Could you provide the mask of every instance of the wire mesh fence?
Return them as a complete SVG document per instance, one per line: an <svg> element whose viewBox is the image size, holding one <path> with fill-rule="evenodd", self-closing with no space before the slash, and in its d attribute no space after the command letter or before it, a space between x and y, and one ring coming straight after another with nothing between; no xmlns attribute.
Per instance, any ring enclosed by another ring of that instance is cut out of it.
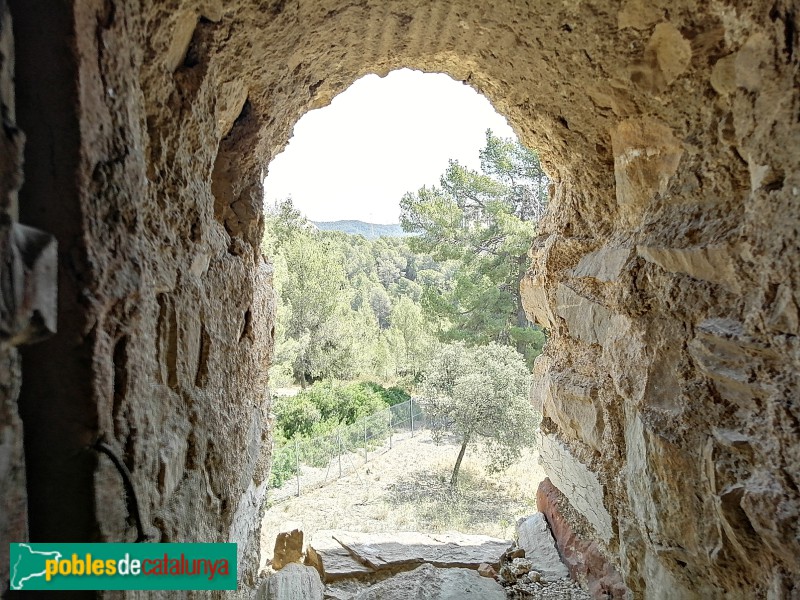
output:
<svg viewBox="0 0 800 600"><path fill-rule="evenodd" d="M273 505L300 495L306 490L315 489L355 471L360 466L369 461L371 456L391 450L395 445L432 426L421 403L414 398L396 405L363 418L351 425L341 426L331 432L310 438L290 441L282 446L273 449L272 474L267 501Z"/></svg>

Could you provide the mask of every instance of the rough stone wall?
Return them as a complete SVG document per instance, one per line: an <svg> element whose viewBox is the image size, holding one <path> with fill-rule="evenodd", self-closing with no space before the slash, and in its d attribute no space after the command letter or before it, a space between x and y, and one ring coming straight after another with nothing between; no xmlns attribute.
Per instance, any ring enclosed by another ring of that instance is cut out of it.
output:
<svg viewBox="0 0 800 600"><path fill-rule="evenodd" d="M22 196L32 224L57 234L61 250L60 320L68 329L26 355L21 404L26 434L32 537L133 538L118 475L106 460L85 449L102 436L131 469L148 532L163 540L229 540L242 542L245 589L254 583L259 518L269 451L265 363L269 359L272 319L268 269L259 257L261 178L269 160L286 144L292 126L305 111L325 105L359 76L404 67L447 73L483 92L530 146L539 149L554 180L551 209L532 250L532 267L523 283L527 312L552 332L545 356L539 362L549 473L564 480L574 506L592 507L581 526L616 563L636 597L786 597L797 579L800 448L798 437L798 155L798 27L792 2L545 0L540 2L231 0L173 0L158 3L91 0L53 5L42 0L11 0L17 42L19 93L28 96L19 120L29 139ZM74 489L76 501L65 503L73 528L48 518L48 492L59 482ZM45 48L64 62L51 72L35 61ZM54 352L71 359L47 365ZM54 442L46 436L66 421Z"/></svg>
<svg viewBox="0 0 800 600"><path fill-rule="evenodd" d="M27 515L22 427L17 408L20 380L20 359L17 351L10 343L6 334L0 340L0 543L0 594L7 587L9 558L6 540L26 541L27 537ZM4 1L0 0L0 110L2 114L3 126L0 136L0 230L0 258L8 257L12 225L17 213L16 194L21 178L22 137L15 127L13 76L13 40L10 15ZM6 305L2 302L2 320L6 321Z"/></svg>
<svg viewBox="0 0 800 600"><path fill-rule="evenodd" d="M258 536L270 454L266 370L271 354L273 311L270 268L260 254L260 214L245 215L245 227L227 229L216 217L211 175L222 138L209 86L163 69L149 54L149 15L158 23L158 11L133 2L91 1L63 2L12 0L10 4L15 32L18 118L27 138L20 210L23 221L55 234L59 241L59 332L54 338L24 351L20 412L24 423L30 533L32 541L133 541L137 536L137 516L125 495L122 476L95 446L102 441L130 470L145 535L152 541L232 541L240 543L240 585L253 588L258 562ZM161 99L147 84L168 86L171 96ZM235 180L231 194L243 195Z"/></svg>
<svg viewBox="0 0 800 600"><path fill-rule="evenodd" d="M606 542L635 594L656 598L784 598L800 594L800 479L798 379L798 226L800 214L800 148L797 16L788 4L707 5L691 13L674 6L668 17L630 2L618 14L617 44L637 49L609 84L618 91L604 99L587 90L597 109L608 106L607 138L613 158L613 179L594 191L572 176L555 183L555 198L542 236L534 242L532 268L523 284L528 312L554 334L537 369L546 380L538 399L544 411L542 460L547 472L591 524L586 534Z"/></svg>

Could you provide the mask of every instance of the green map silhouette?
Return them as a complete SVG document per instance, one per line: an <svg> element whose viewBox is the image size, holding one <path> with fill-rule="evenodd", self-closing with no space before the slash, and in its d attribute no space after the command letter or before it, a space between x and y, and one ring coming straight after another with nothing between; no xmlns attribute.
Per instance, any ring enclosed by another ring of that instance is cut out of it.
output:
<svg viewBox="0 0 800 600"><path fill-rule="evenodd" d="M20 544L15 548L12 547L12 556L11 561L12 565L10 581L11 590L22 590L26 581L38 577L45 578L45 564L47 560L61 559L62 555L58 552L46 552L36 551L26 544Z"/></svg>

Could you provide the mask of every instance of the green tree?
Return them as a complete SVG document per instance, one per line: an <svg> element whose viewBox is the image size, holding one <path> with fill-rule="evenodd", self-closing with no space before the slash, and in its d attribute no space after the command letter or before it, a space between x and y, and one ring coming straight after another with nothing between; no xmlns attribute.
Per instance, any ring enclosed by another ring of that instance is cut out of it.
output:
<svg viewBox="0 0 800 600"><path fill-rule="evenodd" d="M391 328L398 334L397 338L401 345L398 354L399 364L398 371L402 374L417 375L433 350L434 339L429 330L429 325L426 321L420 306L407 296L402 296L394 306L391 315Z"/></svg>
<svg viewBox="0 0 800 600"><path fill-rule="evenodd" d="M402 250L403 241L390 238L379 238L372 243L372 252L375 262L375 268L379 281L384 287L388 289L390 285L404 276L407 268L407 259Z"/></svg>
<svg viewBox="0 0 800 600"><path fill-rule="evenodd" d="M447 320L451 324L443 333L444 340L463 340L470 344L484 344L491 341L514 346L525 355L529 366L545 342L544 333L528 321L521 303L520 284L528 264L527 251L536 232L536 224L546 205L547 178L535 152L514 141L500 138L487 131L485 148L481 152L481 172L469 169L452 160L441 178L439 187L424 187L415 193L407 193L401 201L401 222L404 230L418 234L408 239L412 249L430 254L438 261L454 261L458 266L450 285L427 285L422 304L432 314ZM424 281L423 270L417 275Z"/></svg>
<svg viewBox="0 0 800 600"><path fill-rule="evenodd" d="M503 469L519 457L523 448L533 443L536 424L533 410L528 400L530 377L524 358L514 348L494 343L483 346L468 347L461 343L451 343L443 346L432 358L424 371L421 391L425 410L432 422L455 432L461 440L461 446L451 477L451 486L456 487L462 461L469 445L481 441L485 443L490 459L487 469L491 472Z"/></svg>
<svg viewBox="0 0 800 600"><path fill-rule="evenodd" d="M390 315L392 310L392 303L388 293L384 287L377 285L371 289L369 296L369 304L381 328L384 329L388 328Z"/></svg>
<svg viewBox="0 0 800 600"><path fill-rule="evenodd" d="M304 388L311 382L327 379L377 378L384 381L402 375L416 375L434 339L432 333L439 325L430 323L420 308L422 286L406 276L417 277L421 271L428 281L446 282L451 275L438 272L441 266L428 255L415 255L401 238L366 239L359 235L349 235L335 231L319 231L294 208L290 199L278 204L267 213L264 247L274 263L274 284L278 302L275 359L271 372L274 381L284 386L296 381Z"/></svg>
<svg viewBox="0 0 800 600"><path fill-rule="evenodd" d="M276 333L276 357L285 363L290 363L294 379L304 387L312 380L327 377L344 377L352 375L357 369L358 355L355 346L354 326L355 320L349 305L349 298L343 292L347 287L343 258L333 243L317 234L315 230L293 207L288 199L267 215L267 235L264 246L273 253L278 304L279 324Z"/></svg>

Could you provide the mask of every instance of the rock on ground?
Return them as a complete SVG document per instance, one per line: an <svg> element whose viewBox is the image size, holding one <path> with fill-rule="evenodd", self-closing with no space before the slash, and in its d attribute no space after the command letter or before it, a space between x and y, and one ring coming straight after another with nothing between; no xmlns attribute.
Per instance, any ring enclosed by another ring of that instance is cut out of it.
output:
<svg viewBox="0 0 800 600"><path fill-rule="evenodd" d="M543 581L556 581L570 576L569 572L559 556L554 540L544 516L540 511L533 515L520 521L517 526L518 538L518 546L525 550L525 558L531 561L532 570L539 572Z"/></svg>
<svg viewBox="0 0 800 600"><path fill-rule="evenodd" d="M276 538L271 566L276 571L281 569L286 565L290 563L302 561L304 549L304 534L301 529L296 528L289 531L285 531L278 534Z"/></svg>
<svg viewBox="0 0 800 600"><path fill-rule="evenodd" d="M332 531L319 531L314 534L307 552L306 563L316 568L322 578L327 584L338 580L356 578L361 579L370 576L374 571L356 560L333 536L338 532Z"/></svg>
<svg viewBox="0 0 800 600"><path fill-rule="evenodd" d="M314 568L291 562L279 571L272 573L260 587L256 596L256 600L323 600L324 594L324 588L318 573Z"/></svg>
<svg viewBox="0 0 800 600"><path fill-rule="evenodd" d="M387 534L372 534L331 531L314 534L308 553L308 562L316 567L326 582L344 578L368 578L379 572L408 570L420 564L427 563L439 567L476 569L483 563L496 565L504 551L510 546L510 541L479 535L469 535L457 533L439 534L425 534L414 532L403 532Z"/></svg>
<svg viewBox="0 0 800 600"><path fill-rule="evenodd" d="M355 596L354 600L506 600L506 595L502 587L496 581L480 576L475 570L460 568L439 568L426 564L409 572L403 573L375 585Z"/></svg>
<svg viewBox="0 0 800 600"><path fill-rule="evenodd" d="M551 332L542 360L541 379L545 469L598 539L598 550L614 560L634 596L718 597L791 595L800 566L800 461L798 397L800 168L797 73L800 44L794 0L643 1L400 0L389 2L186 0L166 2L1 2L0 67L0 224L18 219L58 237L61 262L58 335L26 350L25 384L6 333L0 341L0 377L0 528L4 540L32 529L34 539L130 539L125 491L111 462L85 455L86 441L107 433L133 473L140 508L163 539L222 540L240 545L240 587L255 586L262 511L273 441L267 367L272 361L275 300L271 267L262 260L264 166L283 148L301 114L324 105L365 73L384 74L402 67L447 74L486 94L528 146L537 148L550 179L547 214L532 241L521 289L526 314ZM27 520L12 519L18 506L27 506ZM25 411L24 452L19 408Z"/></svg>

